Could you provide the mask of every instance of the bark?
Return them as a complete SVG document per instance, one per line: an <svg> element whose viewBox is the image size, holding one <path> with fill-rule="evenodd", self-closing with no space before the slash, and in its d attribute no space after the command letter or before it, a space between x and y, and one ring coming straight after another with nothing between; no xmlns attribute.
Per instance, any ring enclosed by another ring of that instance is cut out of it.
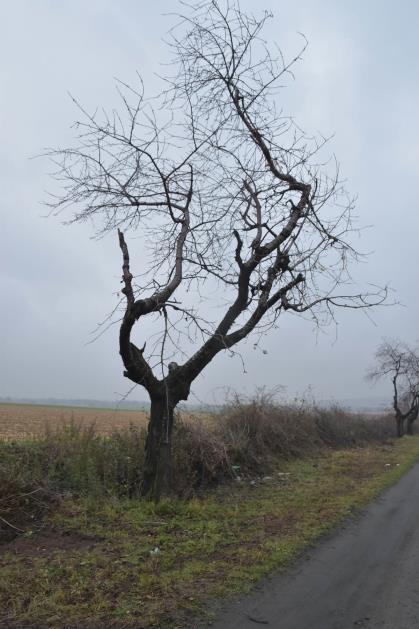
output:
<svg viewBox="0 0 419 629"><path fill-rule="evenodd" d="M404 434L404 420L402 416L401 415L397 415L396 417L397 435L398 437L402 437Z"/></svg>
<svg viewBox="0 0 419 629"><path fill-rule="evenodd" d="M145 451L145 460L142 481L140 489L140 494L150 500L159 501L163 493L168 490L170 483L171 455L171 446L173 425L174 409L174 405L169 403L166 396L151 397L150 420L149 420L147 437Z"/></svg>
<svg viewBox="0 0 419 629"><path fill-rule="evenodd" d="M410 413L410 414L407 419L406 430L406 434L410 436L414 434L414 429L413 431L414 424L417 418L419 413L417 408Z"/></svg>
<svg viewBox="0 0 419 629"><path fill-rule="evenodd" d="M319 326L325 319L315 311L322 304L326 318L333 320L334 307L366 308L383 303L387 295L387 288L364 294L334 294L338 287L347 283L348 258L358 261L358 253L346 240L351 231L352 199L347 200L337 173L323 176L315 158L325 139L306 136L289 118L275 112L275 97L284 77L300 59L300 53L287 62L259 36L270 13L258 19L241 11L237 3L226 3L224 10L216 0L205 0L190 4L191 16L178 15L181 34L172 33L170 45L176 70L170 73L161 93L152 98L145 97L141 84L139 91L119 82L122 112L105 113L102 120L84 111L76 147L50 152L63 191L50 206L57 211L69 206L76 207L75 222L102 216L104 233L117 228L122 258L122 291L127 303L120 329L119 350L124 366L124 376L145 389L152 400L141 494L158 500L169 480L173 411L179 401L187 399L191 384L218 353L233 347L263 323L260 332L275 326L279 316L288 311L300 313L313 311L313 319ZM175 292L194 290L198 298L208 277L237 292L218 323L208 323ZM130 256L122 229L139 229L141 236L156 247L135 281L130 269ZM148 315L162 315L158 350L147 351L131 342L132 329ZM180 351L183 332L192 340L195 332L203 344L183 365L167 364L167 340L173 353ZM161 380L153 372L154 356L160 355ZM327 203L336 204L337 215L322 210ZM398 407L396 382L400 369L400 360L395 377L395 411ZM177 152L164 150L176 138ZM202 173L203 161L211 171L211 178ZM236 242L234 254L229 242L233 237Z"/></svg>

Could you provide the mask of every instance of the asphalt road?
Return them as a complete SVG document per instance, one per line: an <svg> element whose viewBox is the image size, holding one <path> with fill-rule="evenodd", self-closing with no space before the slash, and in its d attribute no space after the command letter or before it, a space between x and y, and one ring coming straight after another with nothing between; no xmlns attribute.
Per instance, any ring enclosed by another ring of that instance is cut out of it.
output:
<svg viewBox="0 0 419 629"><path fill-rule="evenodd" d="M419 629L419 465L416 465L393 487L367 508L361 516L324 541L304 559L288 572L264 581L252 595L237 602L222 611L218 620L212 625L213 629L254 629L265 627L279 629L355 629L359 627L370 629Z"/></svg>

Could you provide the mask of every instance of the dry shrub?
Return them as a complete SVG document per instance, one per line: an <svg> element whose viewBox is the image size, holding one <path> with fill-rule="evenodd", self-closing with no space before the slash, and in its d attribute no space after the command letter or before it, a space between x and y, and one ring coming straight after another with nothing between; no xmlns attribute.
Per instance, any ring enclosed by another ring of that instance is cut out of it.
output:
<svg viewBox="0 0 419 629"><path fill-rule="evenodd" d="M390 415L371 416L352 413L338 407L325 408L302 401L291 404L277 404L269 393L260 391L251 400L235 397L214 417L212 422L204 422L198 418L189 420L186 424L178 420L174 436L173 457L173 487L182 494L197 488L215 484L236 476L256 476L266 474L281 460L313 455L325 448L346 448L360 446L375 442L384 442L393 437L394 428L392 419Z"/></svg>
<svg viewBox="0 0 419 629"><path fill-rule="evenodd" d="M55 501L56 496L50 489L44 479L38 476L37 471L32 465L33 457L33 448L30 444L14 443L2 444L0 441L0 542L8 541L19 533L37 526L46 512Z"/></svg>
<svg viewBox="0 0 419 629"><path fill-rule="evenodd" d="M219 413L215 433L222 442L232 465L239 466L241 473L257 474L264 473L275 465L278 460L310 455L324 447L335 448L343 448L360 446L374 442L383 442L392 437L394 432L393 420L390 415L372 416L353 413L336 406L327 408L308 403L304 400L290 404L277 404L269 393L262 391L249 400L236 397Z"/></svg>
<svg viewBox="0 0 419 629"><path fill-rule="evenodd" d="M210 428L208 422L204 423L199 417L189 419L185 422L177 416L173 435L172 474L172 486L175 491L183 495L187 495L196 488L213 485L231 477L233 473L230 457L220 433Z"/></svg>
<svg viewBox="0 0 419 629"><path fill-rule="evenodd" d="M272 465L273 460L286 459L311 452L321 443L314 425L306 410L297 406L277 405L265 397L256 397L249 401L235 400L220 413L218 430L220 431L230 457L235 464L240 465L242 471L246 470L253 473L263 472Z"/></svg>
<svg viewBox="0 0 419 629"><path fill-rule="evenodd" d="M383 442L393 436L393 421L388 417L367 417L347 412L339 408L322 408L305 403L278 404L268 395L261 393L248 400L235 398L210 420L190 417L185 422L177 416L173 438L172 463L172 488L179 495L187 496L197 489L214 485L237 476L252 477L265 474L282 460L310 455L324 448L342 448L358 446L372 442ZM80 425L73 422L59 430L46 432L44 436L31 442L0 442L0 518L12 517L12 524L29 517L37 518L47 502L43 497L57 495L67 492L92 496L111 495L128 498L138 495L144 458L145 431L143 427L133 425L107 436L100 435L93 426Z"/></svg>
<svg viewBox="0 0 419 629"><path fill-rule="evenodd" d="M342 448L359 446L374 442L383 442L394 437L394 420L390 414L374 415L363 415L359 413L351 413L337 406L328 409L322 408L312 408L312 412L318 434L323 444L333 448Z"/></svg>

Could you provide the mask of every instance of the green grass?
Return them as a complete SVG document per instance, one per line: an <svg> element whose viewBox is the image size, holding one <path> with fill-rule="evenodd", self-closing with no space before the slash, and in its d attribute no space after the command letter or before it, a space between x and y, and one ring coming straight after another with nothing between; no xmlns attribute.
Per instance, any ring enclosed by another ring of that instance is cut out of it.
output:
<svg viewBox="0 0 419 629"><path fill-rule="evenodd" d="M299 460L284 464L268 479L252 484L248 481L238 482L188 501L168 499L156 505L137 500L110 498L64 499L45 523L42 532L35 531L3 547L0 563L0 626L19 626L28 622L44 627L96 626L129 627L192 627L191 616L199 617L198 626L205 626L210 601L248 590L254 582L273 570L285 566L294 556L402 476L419 457L419 437L402 439L393 445L380 445L334 452L309 460Z"/></svg>

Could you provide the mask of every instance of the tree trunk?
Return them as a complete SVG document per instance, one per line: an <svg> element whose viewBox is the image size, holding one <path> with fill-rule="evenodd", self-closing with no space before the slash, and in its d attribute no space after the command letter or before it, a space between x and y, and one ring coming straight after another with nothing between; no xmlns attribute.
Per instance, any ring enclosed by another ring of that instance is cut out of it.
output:
<svg viewBox="0 0 419 629"><path fill-rule="evenodd" d="M398 437L402 437L404 434L404 422L403 417L399 416L396 416L397 434Z"/></svg>
<svg viewBox="0 0 419 629"><path fill-rule="evenodd" d="M408 418L406 428L406 434L409 435L413 435L413 425L414 423L416 418Z"/></svg>
<svg viewBox="0 0 419 629"><path fill-rule="evenodd" d="M168 489L170 476L171 458L171 447L174 409L174 405L169 404L166 396L151 399L150 417L145 449L145 460L142 481L140 489L140 495L156 502L160 500L161 496Z"/></svg>

